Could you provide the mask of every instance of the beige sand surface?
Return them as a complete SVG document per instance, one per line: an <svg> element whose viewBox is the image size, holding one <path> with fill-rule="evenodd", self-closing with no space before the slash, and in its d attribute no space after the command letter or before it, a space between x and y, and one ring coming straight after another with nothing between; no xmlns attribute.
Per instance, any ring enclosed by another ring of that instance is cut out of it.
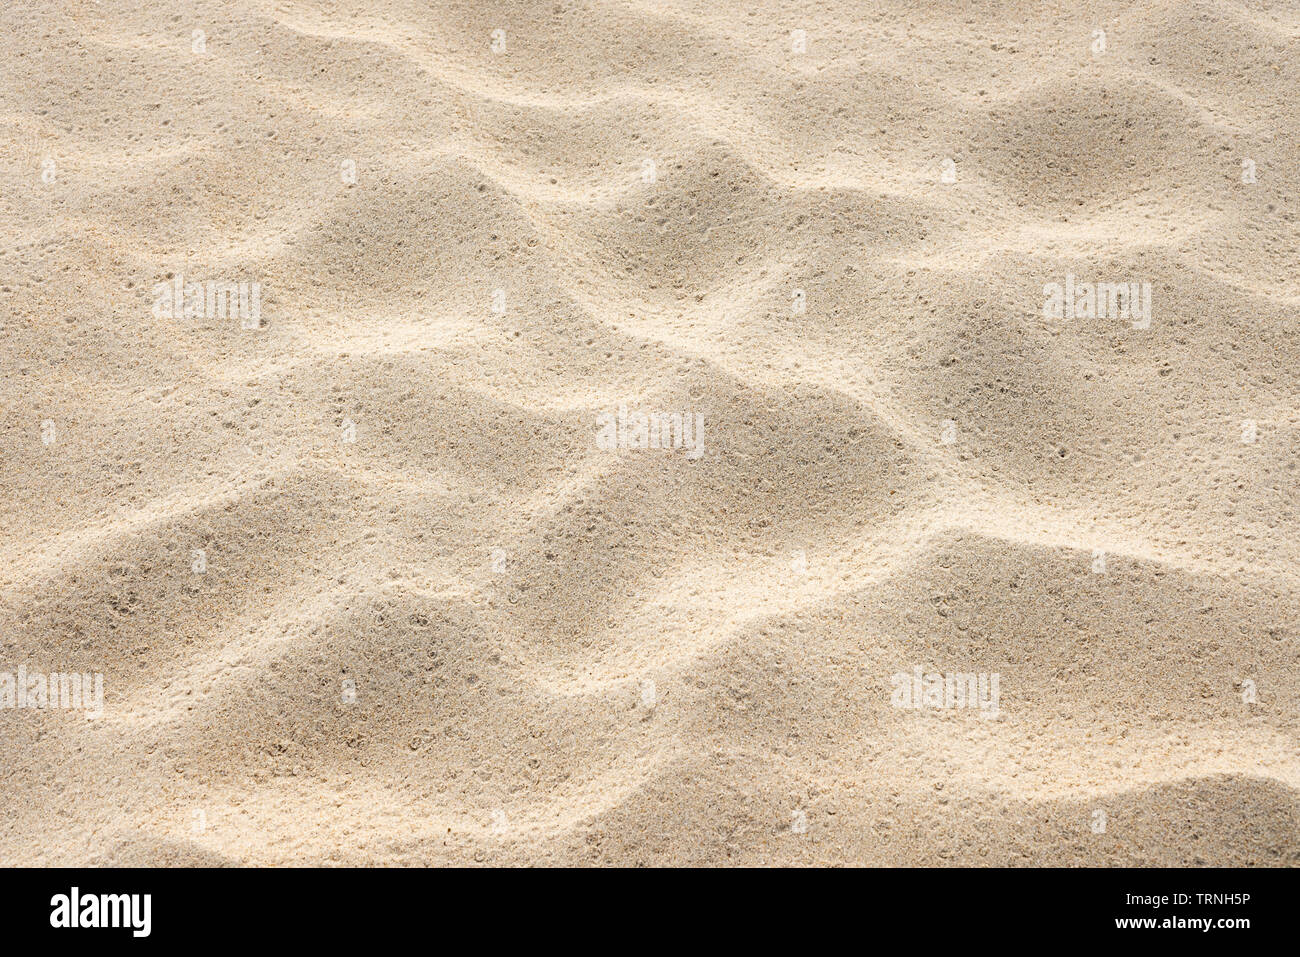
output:
<svg viewBox="0 0 1300 957"><path fill-rule="evenodd" d="M1227 0L1055 3L364 0L6 0L0 11L0 673L101 673L104 709L0 707L0 864L1294 864L1300 861L1300 219L1300 4ZM1119 315L1047 317L1045 285L1078 281L1150 284L1150 324ZM620 410L703 415L703 451L604 446L601 424ZM157 285L182 280L258 283L261 318L167 315ZM896 707L894 674L998 675L998 707Z"/></svg>

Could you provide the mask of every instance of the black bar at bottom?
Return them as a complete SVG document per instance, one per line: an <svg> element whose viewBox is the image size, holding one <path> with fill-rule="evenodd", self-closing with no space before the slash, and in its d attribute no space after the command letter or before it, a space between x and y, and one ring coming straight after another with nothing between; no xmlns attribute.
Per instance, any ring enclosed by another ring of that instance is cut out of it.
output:
<svg viewBox="0 0 1300 957"><path fill-rule="evenodd" d="M0 870L0 915L7 943L108 943L147 946L148 942L312 946L367 946L455 926L485 942L505 931L563 945L556 932L567 926L573 945L604 924L651 943L660 935L694 926L743 938L783 925L817 934L848 929L865 942L877 929L909 928L936 942L958 943L966 927L999 942L1060 943L1102 939L1185 944L1195 937L1222 947L1264 943L1294 928L1295 870L1207 869L697 871L668 870L566 871L271 869L20 869Z"/></svg>

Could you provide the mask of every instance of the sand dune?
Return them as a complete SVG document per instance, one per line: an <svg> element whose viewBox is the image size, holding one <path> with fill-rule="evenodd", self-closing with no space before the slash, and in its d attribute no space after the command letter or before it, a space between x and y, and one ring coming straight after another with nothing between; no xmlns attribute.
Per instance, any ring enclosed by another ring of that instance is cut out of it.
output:
<svg viewBox="0 0 1300 957"><path fill-rule="evenodd" d="M1061 4L571 2L24 0L0 8L0 210L0 438L0 861L6 864L1289 865L1300 862L1300 722L1300 219L1300 11L1293 4L1189 0ZM103 708L40 706L16 677L101 674ZM899 701L915 675L970 676L980 699ZM1123 283L1123 298L1084 305L1094 283ZM1050 314L1051 283L1070 290L1062 316Z"/></svg>

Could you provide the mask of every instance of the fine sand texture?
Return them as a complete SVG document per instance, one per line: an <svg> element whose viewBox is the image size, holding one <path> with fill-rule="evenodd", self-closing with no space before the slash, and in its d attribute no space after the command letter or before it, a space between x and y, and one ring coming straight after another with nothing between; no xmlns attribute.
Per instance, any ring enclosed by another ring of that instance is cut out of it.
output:
<svg viewBox="0 0 1300 957"><path fill-rule="evenodd" d="M1251 0L927 2L643 0L5 0L0 23L0 863L52 865L1297 865L1300 847L1300 4Z"/></svg>

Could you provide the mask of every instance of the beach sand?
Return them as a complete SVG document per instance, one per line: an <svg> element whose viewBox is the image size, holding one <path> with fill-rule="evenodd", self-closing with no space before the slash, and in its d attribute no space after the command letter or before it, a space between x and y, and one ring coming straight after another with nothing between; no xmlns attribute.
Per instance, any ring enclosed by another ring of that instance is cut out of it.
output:
<svg viewBox="0 0 1300 957"><path fill-rule="evenodd" d="M0 7L0 746L0 863L55 865L1293 865L1300 861L1300 326L1300 6L1235 0L1043 3L416 2L412 0L14 0ZM44 700L34 690L53 673L101 676L102 706Z"/></svg>

